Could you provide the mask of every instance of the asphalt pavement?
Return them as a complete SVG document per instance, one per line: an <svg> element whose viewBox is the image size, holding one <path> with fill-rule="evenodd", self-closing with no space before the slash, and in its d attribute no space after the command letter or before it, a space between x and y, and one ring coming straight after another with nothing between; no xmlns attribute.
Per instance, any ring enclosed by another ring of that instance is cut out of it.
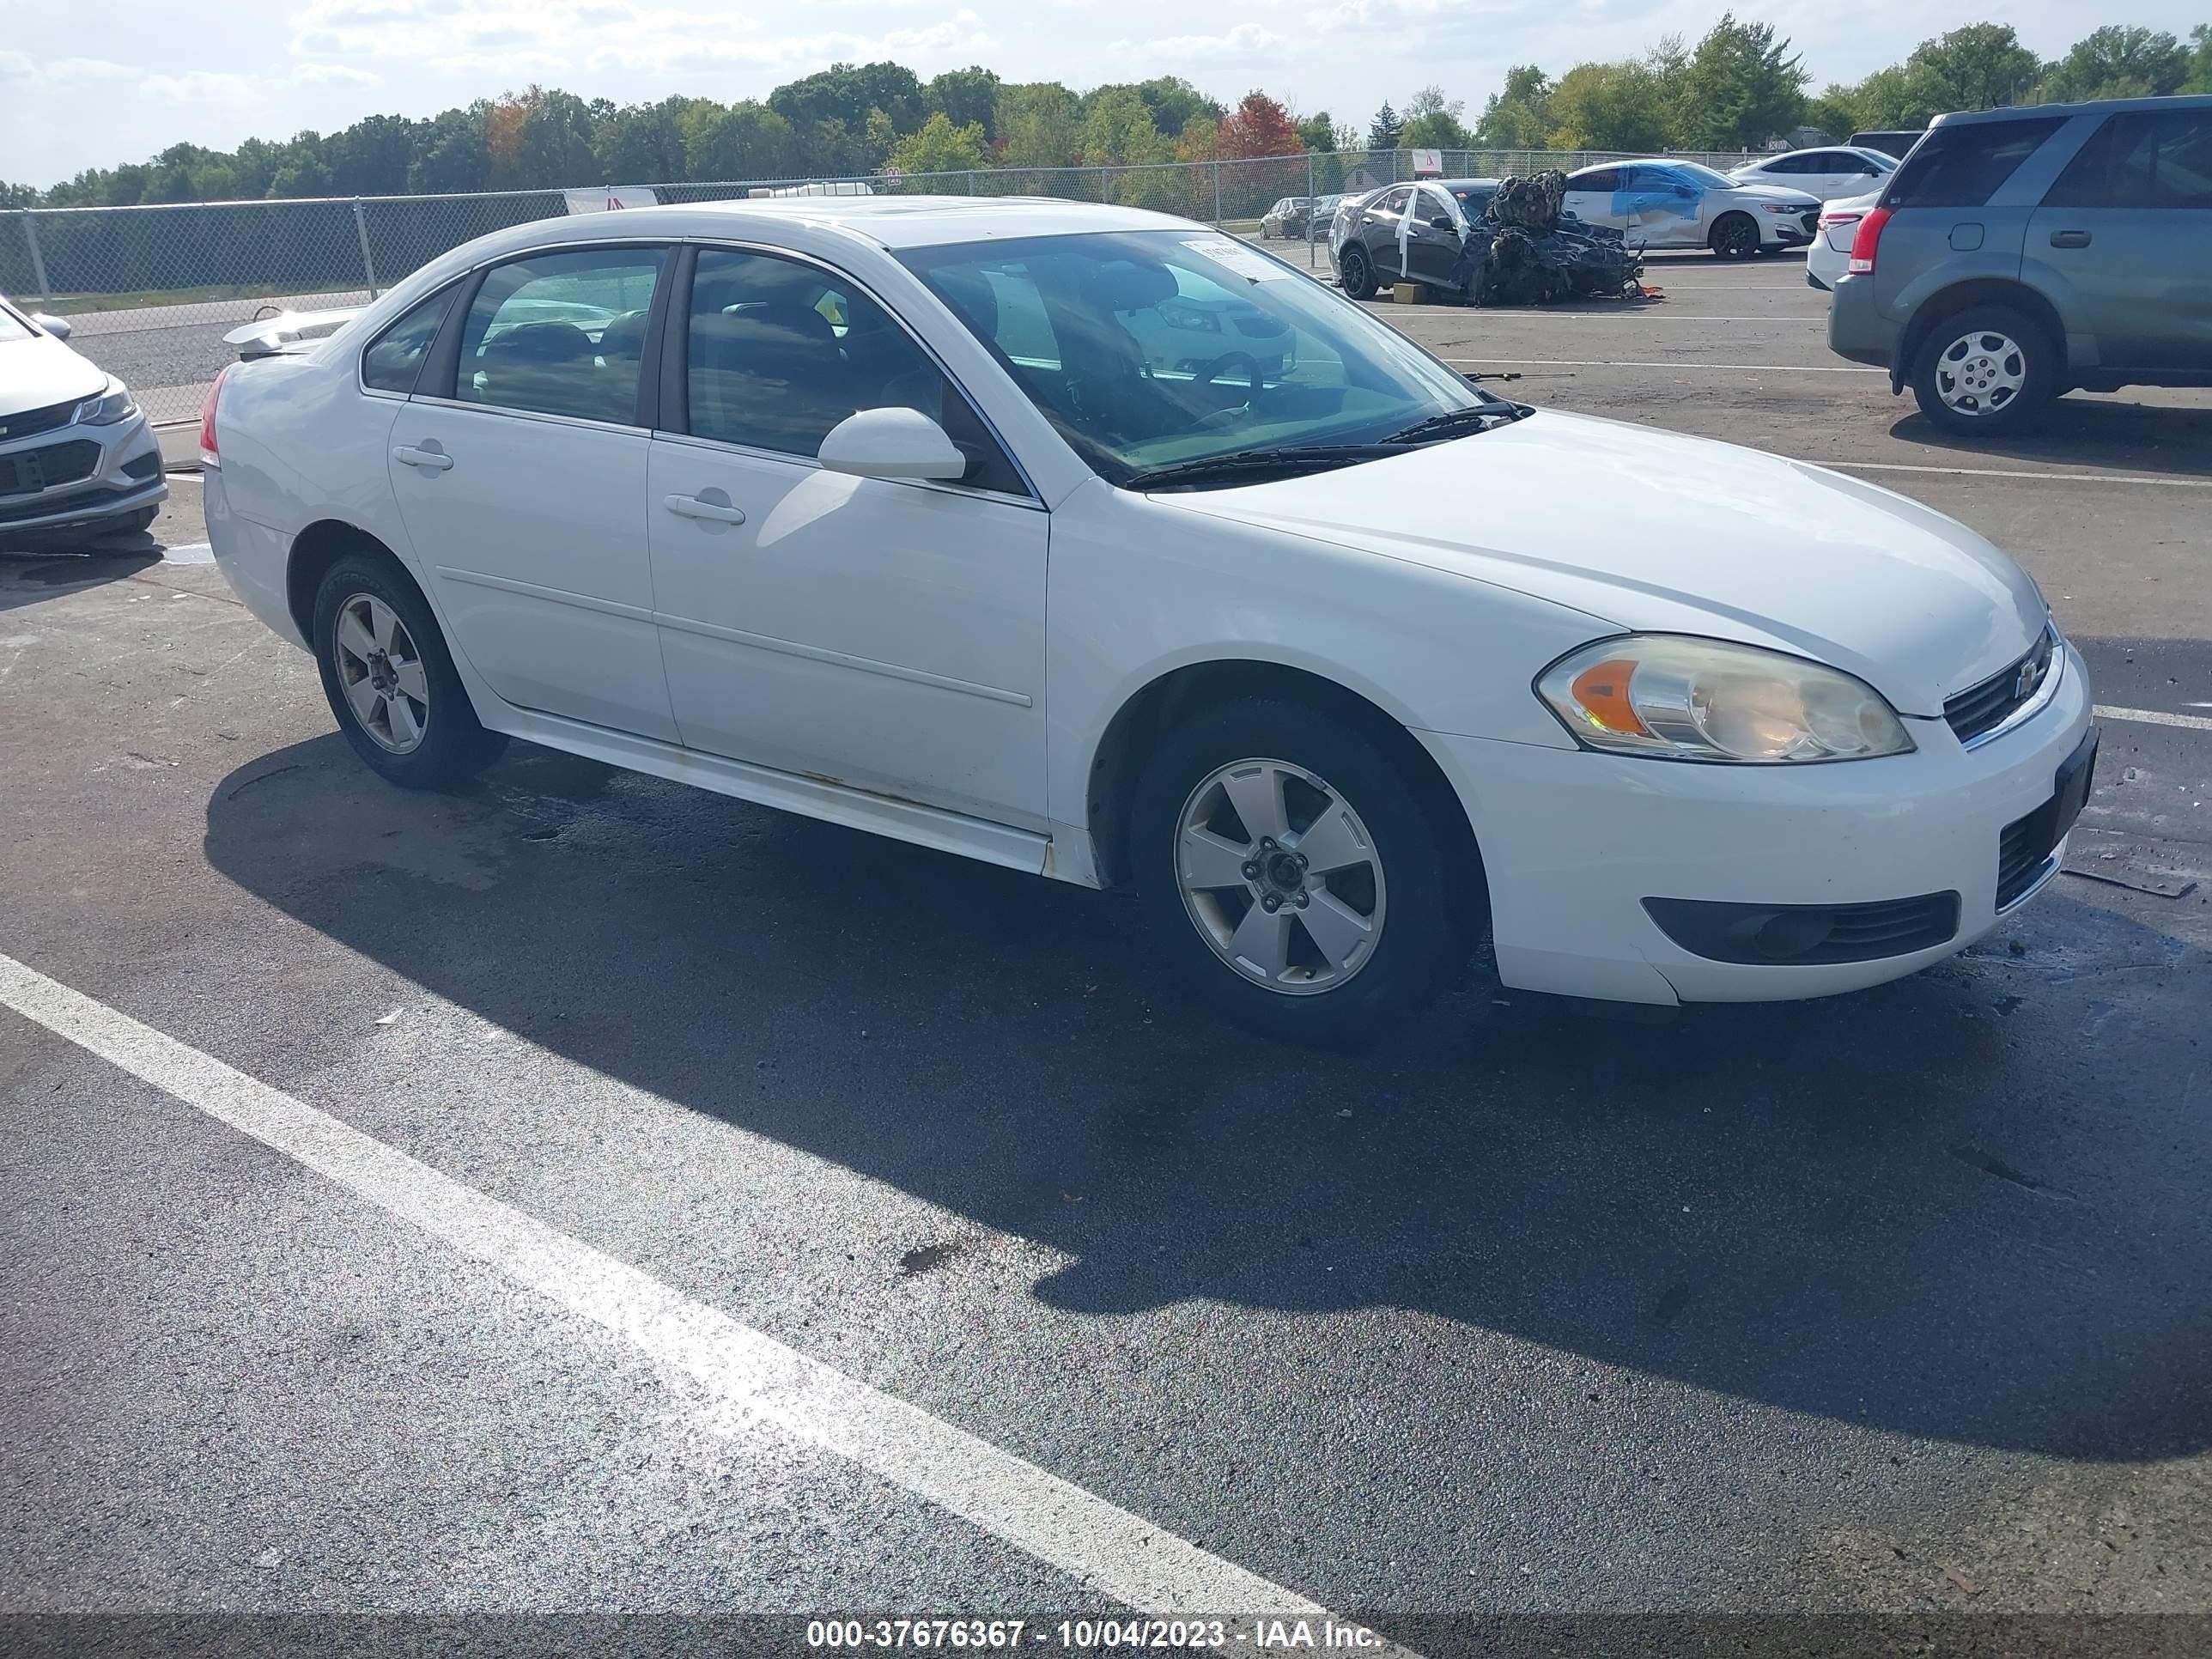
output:
<svg viewBox="0 0 2212 1659"><path fill-rule="evenodd" d="M144 542L0 558L0 957L16 965L0 1049L0 1629L29 1643L28 1613L192 1613L221 1648L233 1613L1109 1615L1131 1605L1116 1515L1156 1528L1170 1589L1224 1569L1444 1654L1516 1633L1562 1646L1545 1616L1785 1617L1777 1651L1831 1649L1878 1614L2045 1644L2197 1641L2212 1609L2212 398L2157 392L2069 399L2048 433L1997 447L1940 443L1881 378L1833 373L1796 264L1677 260L1656 274L1665 300L1579 316L1381 307L1407 331L1531 401L1643 420L1838 465L1963 518L2021 557L2088 657L2106 721L2098 789L2059 881L1966 956L1893 987L1808 1005L1695 1009L1661 1027L1593 1019L1474 979L1373 1052L1326 1056L1271 1047L1186 1006L1152 959L1132 905L520 746L464 794L410 796L378 784L335 736L309 661L247 617L202 556L194 481ZM827 1373L747 1391L729 1356L788 1354ZM1631 1650L1607 1624L1565 1650ZM1602 486L1559 510L1604 517Z"/></svg>

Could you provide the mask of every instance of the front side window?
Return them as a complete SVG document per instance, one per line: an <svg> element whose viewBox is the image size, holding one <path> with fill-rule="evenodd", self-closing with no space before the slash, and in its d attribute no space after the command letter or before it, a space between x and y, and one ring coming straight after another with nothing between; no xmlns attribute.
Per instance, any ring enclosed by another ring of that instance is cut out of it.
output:
<svg viewBox="0 0 2212 1659"><path fill-rule="evenodd" d="M364 349L362 366L362 385L371 389L406 395L414 392L418 375L458 290L449 286L407 310Z"/></svg>
<svg viewBox="0 0 2212 1659"><path fill-rule="evenodd" d="M1397 331L1295 270L1225 236L1191 229L1101 233L908 250L899 257L998 358L1047 418L1101 476L1118 483L1163 466L1283 447L1376 442L1431 416L1479 407L1504 408Z"/></svg>
<svg viewBox="0 0 2212 1659"><path fill-rule="evenodd" d="M1892 208L1982 208L2039 148L2063 124L2063 117L2043 117L1947 125L1936 128L1915 149L1911 156L1894 175L1884 198L1884 205Z"/></svg>
<svg viewBox="0 0 2212 1659"><path fill-rule="evenodd" d="M2212 110L2184 109L2154 112L2132 112L2112 116L2083 146L2045 198L2045 205L2075 209L2212 210Z"/></svg>
<svg viewBox="0 0 2212 1659"><path fill-rule="evenodd" d="M460 400L509 409L635 425L638 387L649 308L667 256L662 248L588 248L533 255L491 268L478 289L464 326L455 396Z"/></svg>
<svg viewBox="0 0 2212 1659"><path fill-rule="evenodd" d="M830 429L859 410L885 407L913 408L937 420L969 460L968 484L1008 493L1026 493L1019 476L973 408L925 349L867 294L824 268L769 254L704 248L696 260L686 325L686 404L688 431L694 436L811 459Z"/></svg>

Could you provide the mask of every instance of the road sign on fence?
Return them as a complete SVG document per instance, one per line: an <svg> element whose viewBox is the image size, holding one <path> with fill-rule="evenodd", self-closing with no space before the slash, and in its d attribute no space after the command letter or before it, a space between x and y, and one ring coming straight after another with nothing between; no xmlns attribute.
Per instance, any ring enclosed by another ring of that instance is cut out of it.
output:
<svg viewBox="0 0 2212 1659"><path fill-rule="evenodd" d="M1437 149L1417 149L1411 151L1413 170L1416 177L1440 177L1443 172L1443 153Z"/></svg>

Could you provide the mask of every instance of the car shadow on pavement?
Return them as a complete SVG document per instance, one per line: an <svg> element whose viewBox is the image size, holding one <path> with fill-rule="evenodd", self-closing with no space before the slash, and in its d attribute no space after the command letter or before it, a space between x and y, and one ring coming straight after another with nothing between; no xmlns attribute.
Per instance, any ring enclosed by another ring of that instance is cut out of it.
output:
<svg viewBox="0 0 2212 1659"><path fill-rule="evenodd" d="M90 587L126 578L163 562L163 549L149 534L100 544L96 550L82 552L40 548L33 544L0 542L0 612L39 602L65 591Z"/></svg>
<svg viewBox="0 0 2212 1659"><path fill-rule="evenodd" d="M519 745L469 794L410 796L375 781L331 735L255 758L225 778L207 805L206 853L223 876L301 921L528 1042L696 1111L804 1150L1069 1258L1032 1293L1065 1311L1123 1314L1198 1297L1296 1313L1394 1305L1765 1404L1899 1433L2086 1459L2170 1458L2212 1447L2212 961L2165 933L2057 888L1964 957L1889 988L1818 1003L1696 1009L1665 1027L1595 1021L1486 986L1457 991L1363 1054L1318 1054L1275 1046L1218 1023L1161 974L1132 904ZM1486 1386L1430 1354L1428 1409Z"/></svg>
<svg viewBox="0 0 2212 1659"><path fill-rule="evenodd" d="M2101 396L2078 393L2057 399L2023 431L1991 437L1974 437L1948 434L1916 411L1894 422L1890 435L1925 452L1931 465L1972 465L1975 458L2037 462L2069 467L2105 467L2130 473L2212 477L2212 408L2149 404L2128 400L2128 393Z"/></svg>

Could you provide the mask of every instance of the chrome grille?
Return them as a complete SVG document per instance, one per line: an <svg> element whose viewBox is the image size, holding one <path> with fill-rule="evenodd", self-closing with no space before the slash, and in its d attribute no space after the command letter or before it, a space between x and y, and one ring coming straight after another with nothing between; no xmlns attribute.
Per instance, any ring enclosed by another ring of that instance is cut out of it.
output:
<svg viewBox="0 0 2212 1659"><path fill-rule="evenodd" d="M2053 670L2057 640L2054 629L2047 627L2031 649L1994 675L1947 700L1944 705L1945 720L1962 743L1969 743L1999 726L2041 689ZM2033 674L2023 672L2033 666Z"/></svg>

